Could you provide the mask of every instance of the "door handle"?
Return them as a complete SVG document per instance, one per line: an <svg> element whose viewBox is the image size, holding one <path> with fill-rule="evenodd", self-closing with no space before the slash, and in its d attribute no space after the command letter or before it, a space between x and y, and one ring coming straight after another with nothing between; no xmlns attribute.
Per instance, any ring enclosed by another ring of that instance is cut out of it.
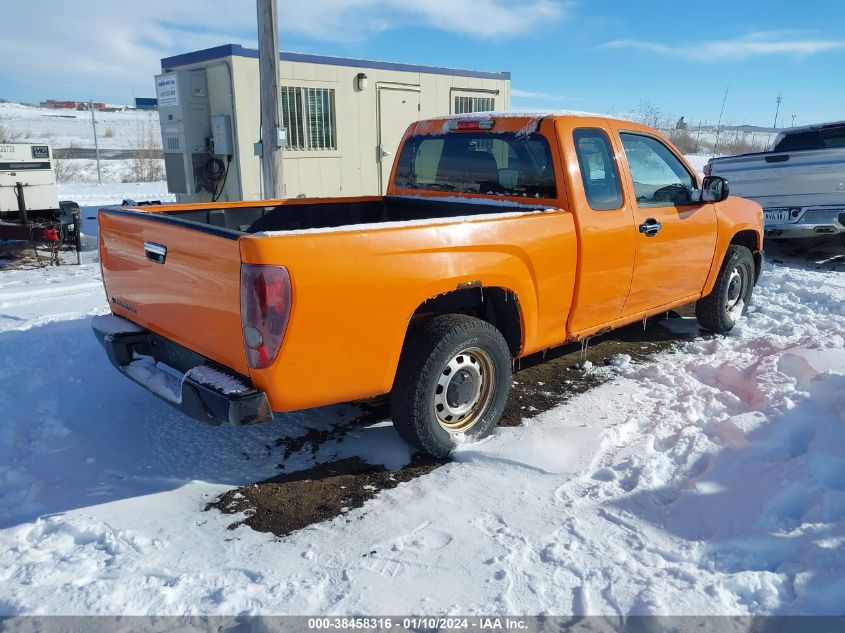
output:
<svg viewBox="0 0 845 633"><path fill-rule="evenodd" d="M643 223L639 227L639 232L643 234L647 237L655 237L662 227L661 223L657 222L654 218L649 218Z"/></svg>
<svg viewBox="0 0 845 633"><path fill-rule="evenodd" d="M391 155L392 153L391 151L387 150L382 146L379 146L379 154L381 158L384 158Z"/></svg>
<svg viewBox="0 0 845 633"><path fill-rule="evenodd" d="M147 259L160 264L164 264L166 259L167 251L167 247L163 245L151 242L144 242L144 249Z"/></svg>

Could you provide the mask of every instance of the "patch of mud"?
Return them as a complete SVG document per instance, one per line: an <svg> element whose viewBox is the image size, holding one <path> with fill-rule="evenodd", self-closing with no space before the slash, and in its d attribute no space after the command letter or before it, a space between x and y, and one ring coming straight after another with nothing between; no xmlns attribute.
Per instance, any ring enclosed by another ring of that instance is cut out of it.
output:
<svg viewBox="0 0 845 633"><path fill-rule="evenodd" d="M289 474L280 475L267 480L229 491L205 506L205 512L214 509L231 515L244 513L245 517L228 525L231 531L244 524L259 532L269 532L281 537L315 523L335 518L363 505L380 491L391 488L431 472L445 462L417 454L409 465L392 472L382 467L367 464L357 458L346 459Z"/></svg>
<svg viewBox="0 0 845 633"><path fill-rule="evenodd" d="M14 270L35 269L50 266L51 262L50 250L40 247L36 250L31 243L19 241L0 241L0 270ZM76 264L76 254L73 250L66 248L59 252L59 265Z"/></svg>
<svg viewBox="0 0 845 633"><path fill-rule="evenodd" d="M845 233L838 236L827 236L794 240L766 240L764 246L767 260L772 263L781 264L786 264L792 267L799 267L836 272L845 272Z"/></svg>
<svg viewBox="0 0 845 633"><path fill-rule="evenodd" d="M282 449L282 462L277 465L278 470L285 470L285 461L295 455L310 452L311 456L316 456L322 446L327 443L332 442L342 443L346 435L355 429L379 422L388 418L389 413L385 399L359 404L360 413L351 420L346 420L342 423L328 428L317 428L309 429L301 435L280 437L275 442L275 447ZM272 451L268 445L268 454Z"/></svg>
<svg viewBox="0 0 845 633"><path fill-rule="evenodd" d="M37 267L37 263L35 258L35 254L31 246L21 242L0 242L0 270L12 270L24 268Z"/></svg>
<svg viewBox="0 0 845 633"><path fill-rule="evenodd" d="M499 426L518 426L524 421L567 401L574 396L588 391L609 379L611 375L582 368L584 359L593 367L603 366L619 355L627 355L634 363L648 360L684 337L660 325L660 320L650 318L644 329L642 322L630 325L590 341L583 359L580 345L574 345L569 353L514 374L514 383ZM670 313L670 318L694 316L694 309L691 305Z"/></svg>

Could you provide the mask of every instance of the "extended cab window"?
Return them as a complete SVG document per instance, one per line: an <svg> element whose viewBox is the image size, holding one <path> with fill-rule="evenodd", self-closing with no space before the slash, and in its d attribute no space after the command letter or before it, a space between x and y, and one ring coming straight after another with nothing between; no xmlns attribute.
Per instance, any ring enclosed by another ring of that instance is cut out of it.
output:
<svg viewBox="0 0 845 633"><path fill-rule="evenodd" d="M697 186L697 181L673 152L664 144L655 138L635 133L619 133L624 148L635 189L637 203L638 207L656 207L676 205L692 204L691 198L692 192Z"/></svg>
<svg viewBox="0 0 845 633"><path fill-rule="evenodd" d="M540 198L556 198L556 191L554 173L550 149L547 140L539 134L467 132L456 132L435 136L414 136L406 142L400 155L394 184L397 188Z"/></svg>
<svg viewBox="0 0 845 633"><path fill-rule="evenodd" d="M611 210L618 209L622 206L623 200L618 171L613 155L613 151L608 137L603 130L591 128L584 128L573 131L573 137L586 196L590 207L594 210Z"/></svg>

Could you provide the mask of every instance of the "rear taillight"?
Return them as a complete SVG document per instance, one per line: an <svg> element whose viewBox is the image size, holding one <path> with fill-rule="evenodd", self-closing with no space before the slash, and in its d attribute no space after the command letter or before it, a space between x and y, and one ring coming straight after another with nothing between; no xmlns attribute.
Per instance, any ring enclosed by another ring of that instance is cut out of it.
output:
<svg viewBox="0 0 845 633"><path fill-rule="evenodd" d="M491 130L494 126L494 121L491 119L453 119L448 122L448 130L454 131Z"/></svg>
<svg viewBox="0 0 845 633"><path fill-rule="evenodd" d="M710 176L712 172L712 166L710 162L708 161L703 168L703 172L705 176Z"/></svg>
<svg viewBox="0 0 845 633"><path fill-rule="evenodd" d="M250 368L259 369L268 367L275 359L279 351L286 329L290 315L292 293L289 273L285 267L279 266L243 264L241 268L241 317L247 361Z"/></svg>

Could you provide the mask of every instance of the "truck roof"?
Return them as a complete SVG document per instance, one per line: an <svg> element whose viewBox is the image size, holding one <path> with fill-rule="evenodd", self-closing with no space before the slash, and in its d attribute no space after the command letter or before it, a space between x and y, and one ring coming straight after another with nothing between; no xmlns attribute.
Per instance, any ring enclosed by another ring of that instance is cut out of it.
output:
<svg viewBox="0 0 845 633"><path fill-rule="evenodd" d="M845 120L840 120L840 121L812 124L801 126L786 128L782 129L779 133L784 136L799 133L827 128L840 127L845 126Z"/></svg>
<svg viewBox="0 0 845 633"><path fill-rule="evenodd" d="M446 133L450 131L448 124L452 121L479 121L488 120L501 121L501 125L496 127L496 131L501 132L532 133L537 131L544 120L567 119L578 119L580 124L601 126L604 121L611 120L623 122L633 130L657 132L647 126L625 119L609 115L579 111L561 110L539 110L537 111L496 111L467 113L437 116L421 120L410 127L407 133L415 135L434 135Z"/></svg>
<svg viewBox="0 0 845 633"><path fill-rule="evenodd" d="M628 121L620 117L604 114L572 110L511 110L509 111L496 111L467 113L446 115L431 117L427 120L477 119L482 118L505 119L505 118L520 119L535 119L551 117L552 118L569 118L573 117L607 119L611 119L623 121Z"/></svg>

